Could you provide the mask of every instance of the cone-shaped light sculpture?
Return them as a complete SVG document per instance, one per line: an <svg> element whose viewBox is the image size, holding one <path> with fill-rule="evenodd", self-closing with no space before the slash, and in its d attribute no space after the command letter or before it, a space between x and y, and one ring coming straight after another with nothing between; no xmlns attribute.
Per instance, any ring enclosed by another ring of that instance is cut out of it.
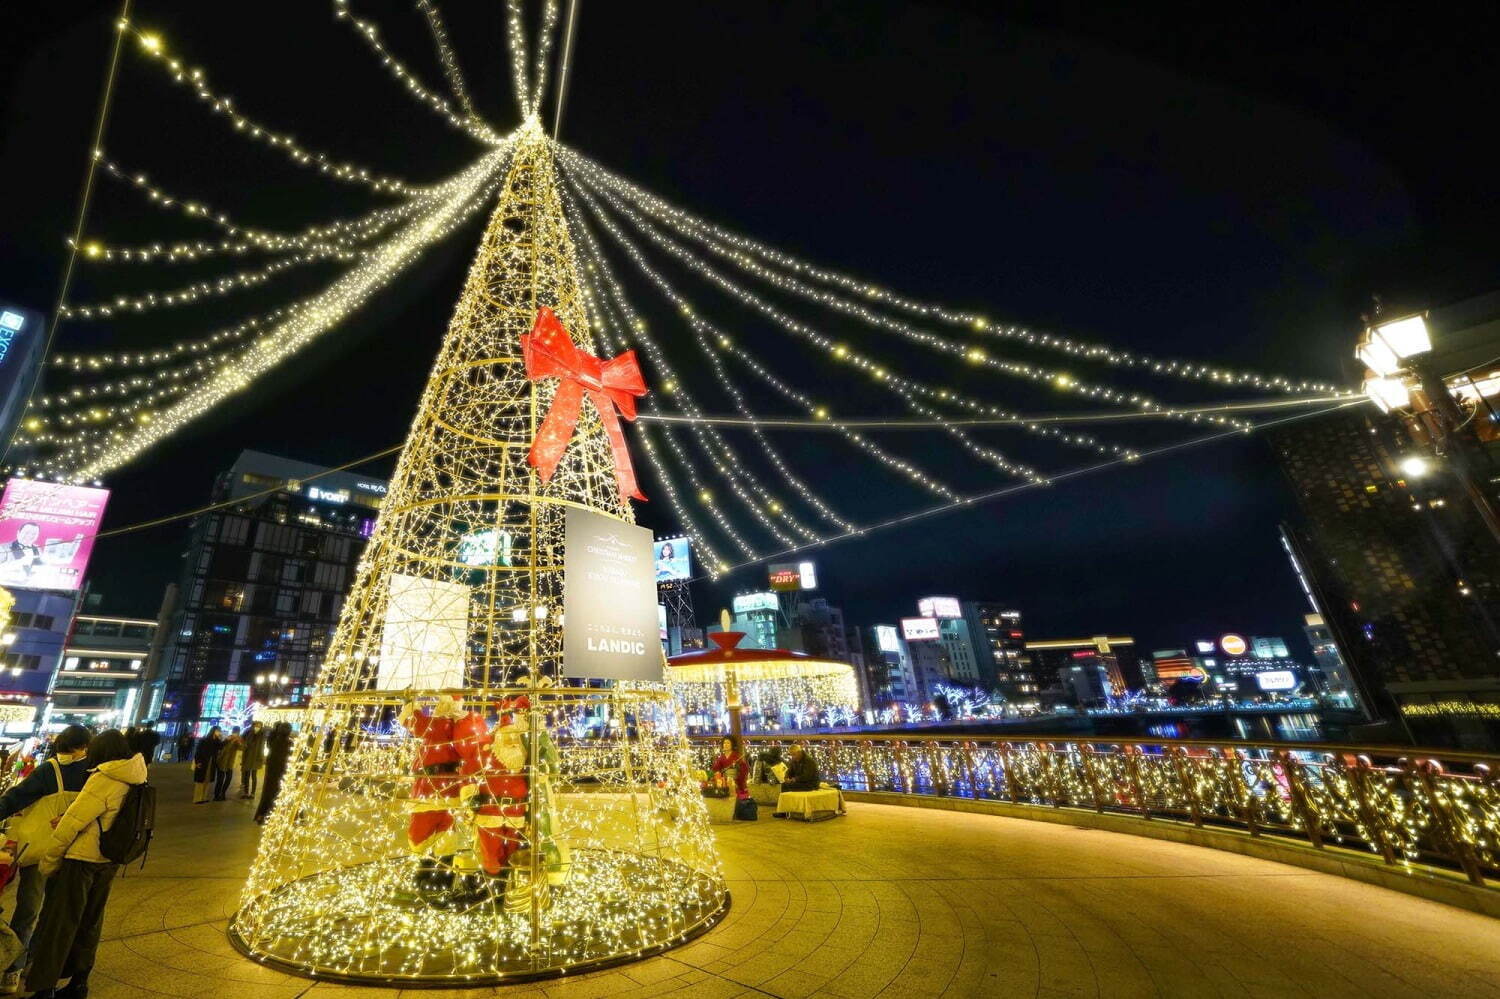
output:
<svg viewBox="0 0 1500 999"><path fill-rule="evenodd" d="M729 904L681 725L664 683L581 684L562 676L565 510L580 507L630 523L633 517L616 478L616 458L596 403L585 401L559 461L545 483L527 457L558 391L558 378L529 378L520 345L544 307L551 309L581 351L593 353L574 255L557 193L550 144L533 122L520 134L501 194L468 277L291 752L291 764L229 931L236 946L258 960L304 974L358 981L421 984L495 982L571 971L659 951L711 926Z"/></svg>

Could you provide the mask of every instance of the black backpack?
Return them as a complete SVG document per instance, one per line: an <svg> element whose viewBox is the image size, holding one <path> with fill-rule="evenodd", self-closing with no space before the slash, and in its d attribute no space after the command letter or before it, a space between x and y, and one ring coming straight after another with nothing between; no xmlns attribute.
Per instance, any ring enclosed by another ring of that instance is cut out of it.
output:
<svg viewBox="0 0 1500 999"><path fill-rule="evenodd" d="M101 855L109 861L126 865L140 858L144 867L144 858L153 835L156 806L156 789L147 783L129 786L112 825L106 830L102 825L102 818L96 820L100 827L99 847Z"/></svg>

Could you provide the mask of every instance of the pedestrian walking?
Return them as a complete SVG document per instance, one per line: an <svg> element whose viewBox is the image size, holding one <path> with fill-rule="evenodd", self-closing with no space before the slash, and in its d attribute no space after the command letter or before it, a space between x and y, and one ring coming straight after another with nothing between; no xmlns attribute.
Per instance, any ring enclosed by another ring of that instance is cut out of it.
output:
<svg viewBox="0 0 1500 999"><path fill-rule="evenodd" d="M241 777L240 786L242 799L252 799L257 791L259 776L266 763L267 738L268 734L262 722L257 721L252 723L244 737L243 755L241 762Z"/></svg>
<svg viewBox="0 0 1500 999"><path fill-rule="evenodd" d="M210 797L210 784L214 781L217 756L224 743L220 730L217 726L212 726L208 733L198 740L193 758L194 803L206 803Z"/></svg>
<svg viewBox="0 0 1500 999"><path fill-rule="evenodd" d="M49 880L42 910L33 939L31 963L26 975L26 986L35 999L80 998L86 996L111 886L120 865L107 859L101 851L100 836L112 826L131 787L146 783L146 763L138 753L132 753L123 733L110 729L94 737L89 743L86 763L92 772L81 791L58 821L49 847L38 865ZM55 989L60 979L69 979L65 989Z"/></svg>
<svg viewBox="0 0 1500 999"><path fill-rule="evenodd" d="M9 994L17 991L27 958L27 950L42 907L46 880L38 866L42 856L50 846L54 825L83 788L88 778L87 750L91 735L88 728L72 724L60 732L53 744L55 755L23 781L12 786L0 798L0 819L8 820L5 838L16 840L20 866L18 873L14 909L8 922L21 948L0 977L0 991Z"/></svg>
<svg viewBox="0 0 1500 999"><path fill-rule="evenodd" d="M267 751L265 773L260 800L254 817L256 822L263 824L273 807L280 790L292 748L293 735L290 723L278 721L267 737Z"/></svg>
<svg viewBox="0 0 1500 999"><path fill-rule="evenodd" d="M228 789L232 782L235 770L239 763L244 745L239 729L234 728L220 749L216 758L216 770L213 801L225 801Z"/></svg>

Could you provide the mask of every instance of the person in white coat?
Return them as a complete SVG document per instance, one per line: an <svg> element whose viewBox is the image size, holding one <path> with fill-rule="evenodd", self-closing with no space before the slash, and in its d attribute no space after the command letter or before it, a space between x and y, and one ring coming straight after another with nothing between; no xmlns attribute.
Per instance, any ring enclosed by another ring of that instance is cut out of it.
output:
<svg viewBox="0 0 1500 999"><path fill-rule="evenodd" d="M58 821L50 845L39 863L42 873L49 876L43 909L31 942L31 964L25 980L35 999L80 999L87 995L87 980L94 963L110 888L120 865L105 858L100 850L100 834L112 825L131 786L147 781L146 763L140 754L132 752L122 732L110 729L91 739L87 758L92 772L81 791ZM55 986L64 978L69 982L62 990Z"/></svg>

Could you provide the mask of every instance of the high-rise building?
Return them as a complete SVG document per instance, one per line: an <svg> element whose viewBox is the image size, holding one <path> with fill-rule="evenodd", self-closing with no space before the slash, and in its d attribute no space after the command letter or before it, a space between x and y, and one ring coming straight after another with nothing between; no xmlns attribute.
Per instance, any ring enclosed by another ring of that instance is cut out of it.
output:
<svg viewBox="0 0 1500 999"><path fill-rule="evenodd" d="M739 643L742 648L776 649L778 632L782 627L783 620L778 594L771 592L757 592L737 595L732 601L734 630L743 632L747 636Z"/></svg>
<svg viewBox="0 0 1500 999"><path fill-rule="evenodd" d="M1042 686L1026 651L1021 612L1008 604L980 601L963 601L962 609L974 647L981 685L1001 695L1009 704L1018 705L1036 701Z"/></svg>
<svg viewBox="0 0 1500 999"><path fill-rule="evenodd" d="M908 644L901 638L898 625L877 624L865 630L861 637L863 647L868 697L866 703L875 708L882 708L898 703L916 703L922 699L918 686Z"/></svg>
<svg viewBox="0 0 1500 999"><path fill-rule="evenodd" d="M1358 690L1331 631L1320 614L1306 614L1304 631L1309 642L1316 667L1319 687L1339 706L1354 708L1359 704Z"/></svg>
<svg viewBox="0 0 1500 999"><path fill-rule="evenodd" d="M1313 603L1367 705L1398 731L1422 744L1455 744L1479 748L1500 745L1500 545L1477 510L1466 484L1433 455L1429 444L1396 417L1365 407L1274 427L1265 433L1295 493L1301 517L1284 528L1284 538ZM1494 397L1500 388L1500 297L1499 293L1429 313L1433 350L1422 362L1445 381L1472 415L1464 429L1481 459L1496 446L1500 420ZM1491 459L1469 483L1490 502L1500 502L1500 464Z"/></svg>
<svg viewBox="0 0 1500 999"><path fill-rule="evenodd" d="M92 726L126 727L141 717L140 702L146 666L158 626L158 621L95 613L91 602L75 617L52 688L51 722L53 726L77 723Z"/></svg>
<svg viewBox="0 0 1500 999"><path fill-rule="evenodd" d="M1131 687L1138 688L1144 685L1144 678L1133 652L1134 638L1130 636L1114 636L1100 635L1087 638L1079 638L1027 641L1025 647L1031 657L1040 684L1045 687L1060 679L1066 688L1071 681L1062 674L1072 675L1072 668L1092 664L1102 669L1107 679L1105 690L1118 697Z"/></svg>
<svg viewBox="0 0 1500 999"><path fill-rule="evenodd" d="M847 634L841 609L829 603L826 598L795 601L788 615L789 624L777 633L778 647L801 651L823 658L849 661Z"/></svg>
<svg viewBox="0 0 1500 999"><path fill-rule="evenodd" d="M77 592L10 588L14 603L0 660L0 703L25 704L34 709L32 720L23 722L19 719L5 723L5 735L29 735L41 721L52 679L60 664L63 650L76 605Z"/></svg>
<svg viewBox="0 0 1500 999"><path fill-rule="evenodd" d="M383 480L350 472L332 472L314 465L247 450L216 482L213 500L231 504L198 516L192 523L167 640L150 681L167 732L173 733L185 726L201 732L210 724L238 721L253 700L299 702L314 681L387 487ZM508 540L480 533L473 543L497 548Z"/></svg>
<svg viewBox="0 0 1500 999"><path fill-rule="evenodd" d="M0 449L4 449L16 429L26 405L27 397L35 381L44 350L46 335L43 317L38 313L12 305L0 305ZM23 456L13 451L9 456L13 466Z"/></svg>

